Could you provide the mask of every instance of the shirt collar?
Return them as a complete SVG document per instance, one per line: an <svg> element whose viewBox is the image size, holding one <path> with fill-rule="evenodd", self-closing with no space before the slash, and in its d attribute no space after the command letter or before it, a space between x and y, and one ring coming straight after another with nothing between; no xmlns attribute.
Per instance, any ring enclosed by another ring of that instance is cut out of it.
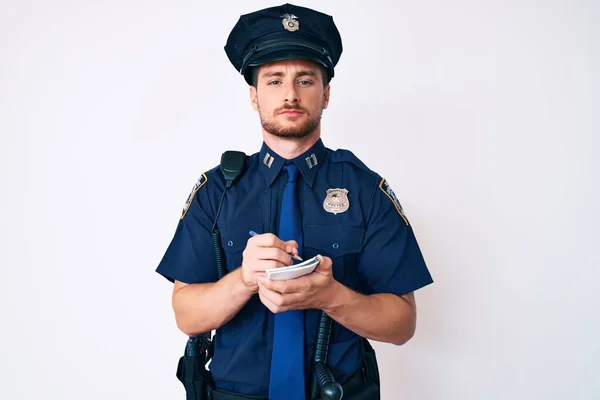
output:
<svg viewBox="0 0 600 400"><path fill-rule="evenodd" d="M290 161L294 162L298 168L302 176L309 186L313 186L317 173L319 167L325 159L326 153L326 149L321 139L317 139L319 140L308 150ZM286 161L286 160L270 149L264 141L259 156L259 168L262 172L266 180L267 185L270 186L278 175Z"/></svg>

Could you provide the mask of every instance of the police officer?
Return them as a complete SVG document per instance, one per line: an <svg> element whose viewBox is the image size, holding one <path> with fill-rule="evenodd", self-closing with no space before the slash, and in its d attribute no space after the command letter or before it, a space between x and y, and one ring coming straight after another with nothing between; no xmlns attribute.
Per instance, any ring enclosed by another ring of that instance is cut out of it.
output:
<svg viewBox="0 0 600 400"><path fill-rule="evenodd" d="M243 172L225 194L226 182L218 166L200 175L186 202L173 239L156 271L174 283L172 302L178 327L189 336L216 330L214 354L210 367L214 384L213 399L271 398L309 399L310 358L313 353L319 315L322 310L334 320L326 362L334 378L344 389L344 399L352 399L352 388L361 387L362 338L402 345L414 335L416 316L414 291L432 282L409 221L388 182L370 169L349 150L330 150L321 139L321 114L330 101L330 83L342 51L342 42L332 17L311 9L285 4L241 16L229 36L225 48L228 58L250 86L250 99L261 120L263 144L259 152L247 157ZM313 273L291 280L270 280L265 277L265 269L291 265L296 258L308 259L318 255L321 262ZM214 223L219 228L228 274L218 280L211 234ZM283 233L282 226L296 219L296 233Z"/></svg>

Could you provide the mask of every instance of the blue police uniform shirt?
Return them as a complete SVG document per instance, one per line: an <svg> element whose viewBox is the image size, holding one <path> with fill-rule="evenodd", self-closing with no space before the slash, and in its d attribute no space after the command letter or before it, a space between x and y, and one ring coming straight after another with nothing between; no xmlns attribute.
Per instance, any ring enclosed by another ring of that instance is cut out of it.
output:
<svg viewBox="0 0 600 400"><path fill-rule="evenodd" d="M405 295L433 282L410 225L395 194L384 179L369 169L348 150L329 150L320 139L307 151L293 160L300 171L298 194L301 207L304 246L300 253L305 260L320 253L332 259L334 278L346 286L363 294L386 293ZM217 223L226 259L227 272L242 265L242 253L246 246L250 229L260 233L277 232L278 217L286 174L280 174L285 161L264 143L260 152L247 157L245 171L227 191ZM273 330L273 315L260 301L258 295L254 295L235 317L216 331L215 350L210 369L217 387L249 395L268 396ZM217 281L217 270L211 236L212 227L226 183L217 166L201 176L188 198L174 236L156 271L171 281L176 280L190 284ZM342 384L360 368L359 336L334 321L327 363L336 380ZM320 310L307 310L305 314L306 359L311 360ZM341 213L328 212L324 204L330 189L346 189L349 208Z"/></svg>

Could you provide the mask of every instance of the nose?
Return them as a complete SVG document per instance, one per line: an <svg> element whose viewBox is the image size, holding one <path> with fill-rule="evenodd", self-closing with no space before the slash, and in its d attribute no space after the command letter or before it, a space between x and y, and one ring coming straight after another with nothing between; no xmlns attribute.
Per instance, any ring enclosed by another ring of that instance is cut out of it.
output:
<svg viewBox="0 0 600 400"><path fill-rule="evenodd" d="M285 94L285 98L284 101L288 103L297 103L299 100L295 85L296 84L292 83L286 86Z"/></svg>

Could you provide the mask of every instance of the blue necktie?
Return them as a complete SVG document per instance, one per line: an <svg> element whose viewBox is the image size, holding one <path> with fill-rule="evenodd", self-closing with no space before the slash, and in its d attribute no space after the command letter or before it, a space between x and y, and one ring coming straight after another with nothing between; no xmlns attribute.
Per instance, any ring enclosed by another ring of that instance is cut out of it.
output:
<svg viewBox="0 0 600 400"><path fill-rule="evenodd" d="M304 340L304 314L303 309L274 314L274 326L273 347L272 351L269 396L269 400L306 400L305 389ZM278 234L279 238L284 241L295 239L298 243L298 250L301 251L302 245L301 215L297 200L296 181L298 174L298 170L295 164L284 165L289 176L283 193Z"/></svg>

